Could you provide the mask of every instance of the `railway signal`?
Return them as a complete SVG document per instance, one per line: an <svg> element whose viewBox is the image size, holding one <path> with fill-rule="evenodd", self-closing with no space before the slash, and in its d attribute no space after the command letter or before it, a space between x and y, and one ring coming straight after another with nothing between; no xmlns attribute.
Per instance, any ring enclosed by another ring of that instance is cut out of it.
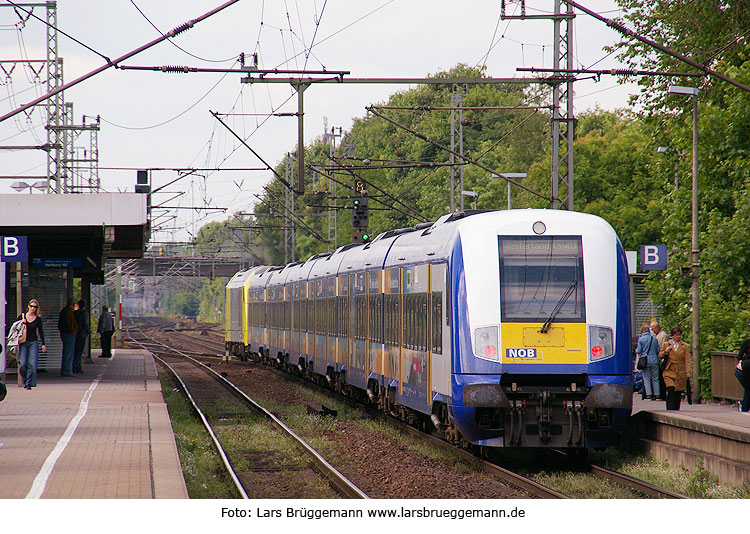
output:
<svg viewBox="0 0 750 534"><path fill-rule="evenodd" d="M370 235L366 230L369 224L369 197L367 196L366 183L361 179L358 178L354 180L354 195L351 199L352 217L352 242L357 243L367 243L370 239Z"/></svg>
<svg viewBox="0 0 750 534"><path fill-rule="evenodd" d="M353 228L358 229L366 228L369 224L369 199L366 195L361 197L356 197L352 199L352 224Z"/></svg>

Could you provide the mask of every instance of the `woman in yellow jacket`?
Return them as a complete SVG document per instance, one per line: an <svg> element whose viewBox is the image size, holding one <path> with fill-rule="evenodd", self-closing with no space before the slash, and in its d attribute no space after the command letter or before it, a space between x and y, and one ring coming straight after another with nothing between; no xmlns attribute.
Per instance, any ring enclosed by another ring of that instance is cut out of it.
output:
<svg viewBox="0 0 750 534"><path fill-rule="evenodd" d="M666 406L667 410L679 410L682 392L685 391L687 379L690 375L691 361L690 347L681 340L682 332L681 327L673 327L671 331L672 338L663 345L659 354L659 358L665 361L662 373L666 387L667 396L666 401Z"/></svg>

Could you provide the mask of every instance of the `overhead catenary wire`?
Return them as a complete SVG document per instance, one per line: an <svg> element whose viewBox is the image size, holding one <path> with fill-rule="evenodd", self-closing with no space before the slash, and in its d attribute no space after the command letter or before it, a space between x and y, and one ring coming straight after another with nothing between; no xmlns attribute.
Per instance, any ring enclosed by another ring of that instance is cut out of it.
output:
<svg viewBox="0 0 750 534"><path fill-rule="evenodd" d="M476 160L452 150L451 149L424 135L403 125L379 112L372 106L367 106L366 109L377 116L429 143L458 157L488 172L492 175L505 179L506 181L539 197L546 200L554 200L551 196L547 196L524 185L512 179L502 176L502 173L493 170Z"/></svg>
<svg viewBox="0 0 750 534"><path fill-rule="evenodd" d="M2 122L44 101L55 95L72 87L112 67L116 67L120 63L166 40L192 28L197 24L239 1L240 0L230 0L210 11L175 28L169 32L113 60L107 60L107 63L45 94L0 117L0 122Z"/></svg>
<svg viewBox="0 0 750 534"><path fill-rule="evenodd" d="M566 3L603 22L613 29L626 36L640 41L689 65L709 75L717 78L733 85L745 91L750 92L750 87L724 74L718 72L693 60L686 56L641 35L621 24L613 20L607 18L571 0L561 0Z"/></svg>

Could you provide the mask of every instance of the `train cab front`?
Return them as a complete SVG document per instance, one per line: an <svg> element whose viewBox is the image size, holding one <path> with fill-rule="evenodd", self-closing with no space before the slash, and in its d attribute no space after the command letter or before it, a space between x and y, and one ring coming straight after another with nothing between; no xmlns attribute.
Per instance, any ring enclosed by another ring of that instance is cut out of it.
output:
<svg viewBox="0 0 750 534"><path fill-rule="evenodd" d="M466 261L465 269L467 301L460 335L454 340L459 353L455 355L452 416L454 424L465 439L476 445L505 447L604 448L613 442L630 415L632 398L628 286L624 255L613 232L590 218L582 218L583 224L565 226L559 221L547 220L548 224L534 223L533 235L497 235L498 262ZM559 228L559 234L553 234L552 227Z"/></svg>
<svg viewBox="0 0 750 534"><path fill-rule="evenodd" d="M608 383L593 384L585 374L573 375L558 374L554 375L514 374L504 373L499 376L462 376L456 383L462 403L453 405L451 410L455 426L466 440L472 444L493 447L592 448L604 448L612 443L629 416L631 396L628 386Z"/></svg>

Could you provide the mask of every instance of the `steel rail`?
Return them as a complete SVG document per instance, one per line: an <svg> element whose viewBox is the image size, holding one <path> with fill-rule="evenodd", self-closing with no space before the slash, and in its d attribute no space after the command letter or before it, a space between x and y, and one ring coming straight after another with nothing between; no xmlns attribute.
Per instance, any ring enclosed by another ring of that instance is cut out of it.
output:
<svg viewBox="0 0 750 534"><path fill-rule="evenodd" d="M588 466L589 472L593 475L621 486L628 487L648 496L658 498L685 499L690 498L685 495L650 483L594 464Z"/></svg>
<svg viewBox="0 0 750 534"><path fill-rule="evenodd" d="M369 499L369 497L334 467L320 454L277 417L220 374L201 362L190 356L164 344L160 345L188 360L210 374L230 391L266 417L271 423L296 442L311 459L320 472L333 484L335 488L348 498Z"/></svg>
<svg viewBox="0 0 750 534"><path fill-rule="evenodd" d="M196 402L188 388L175 369L164 360L146 348L146 345L141 343L130 335L131 340L145 349L152 353L153 357L168 369L174 378L179 384L188 400L191 404L193 409L200 419L209 435L220 458L235 487L239 492L243 499L250 499L244 487L240 481L219 440L205 415Z"/></svg>

